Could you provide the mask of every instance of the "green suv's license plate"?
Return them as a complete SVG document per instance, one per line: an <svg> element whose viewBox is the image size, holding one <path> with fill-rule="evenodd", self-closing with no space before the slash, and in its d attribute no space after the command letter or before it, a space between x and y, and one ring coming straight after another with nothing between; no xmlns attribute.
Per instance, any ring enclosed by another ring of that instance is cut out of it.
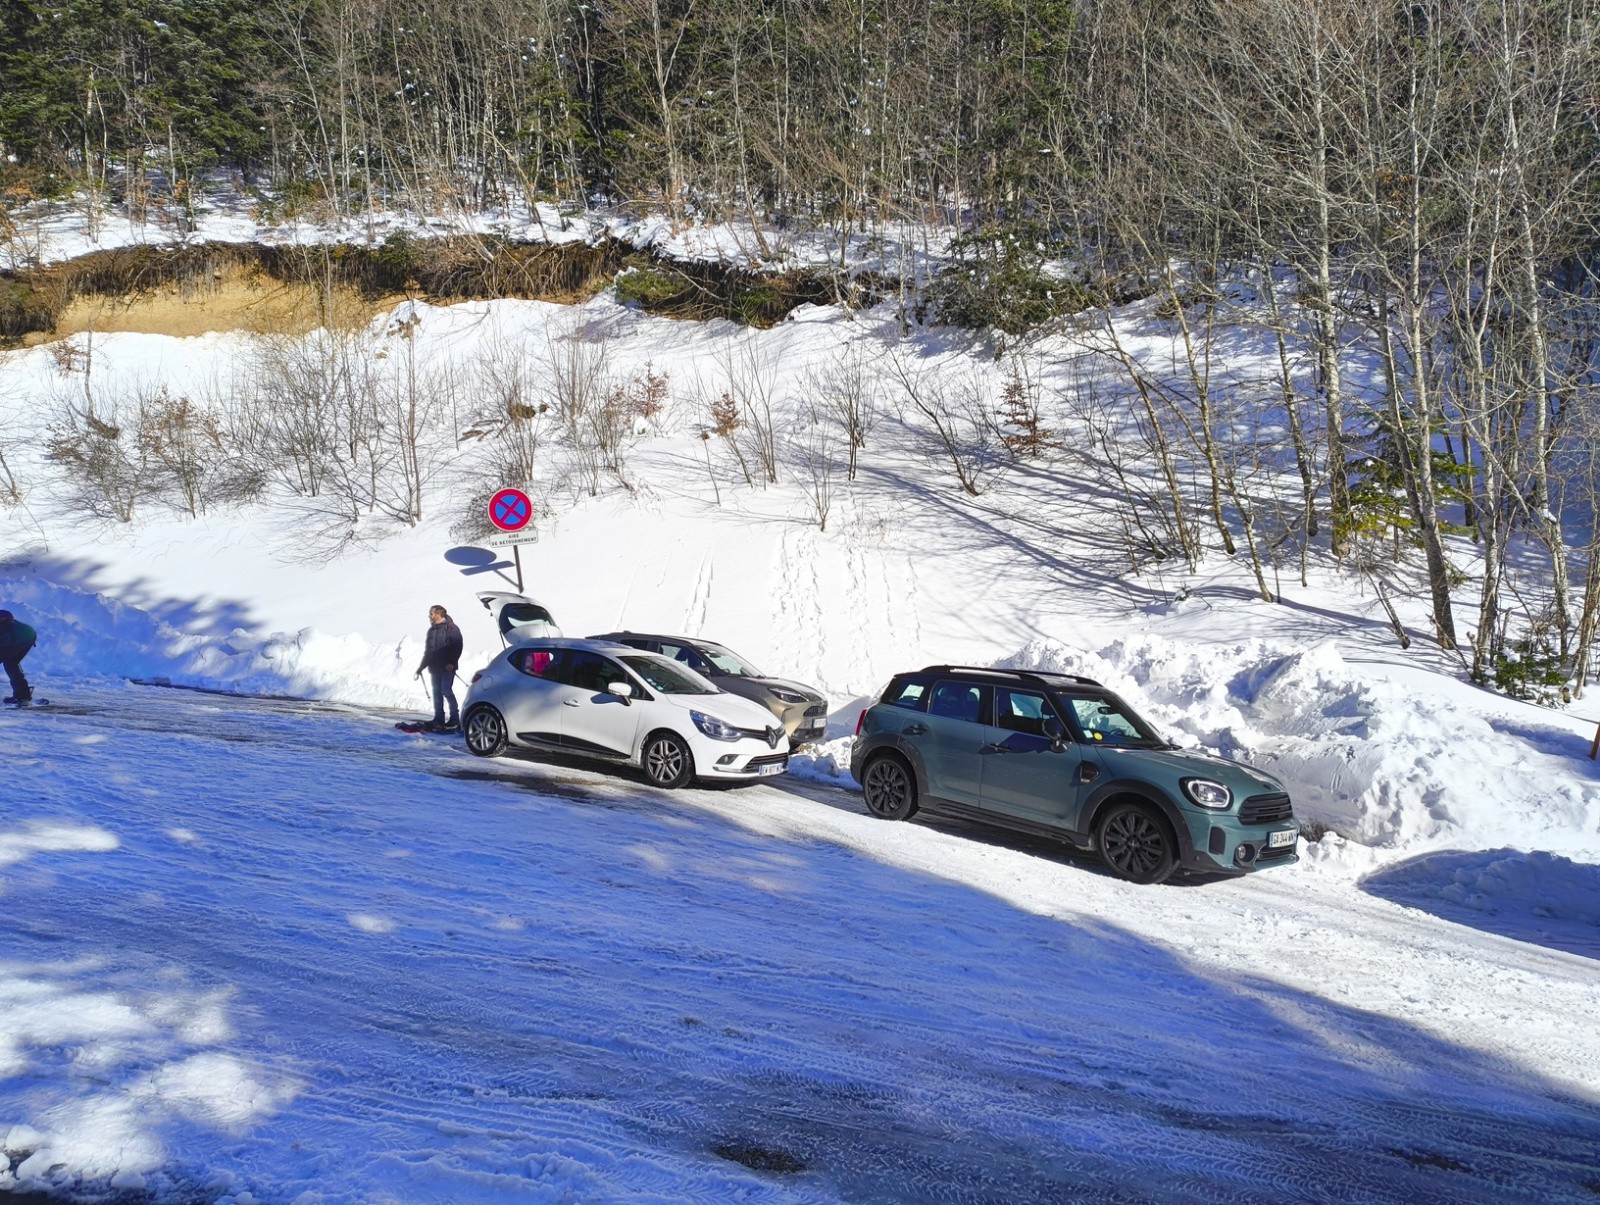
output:
<svg viewBox="0 0 1600 1205"><path fill-rule="evenodd" d="M1283 830L1270 833L1268 843L1270 848L1277 848L1290 846L1294 843L1298 830Z"/></svg>

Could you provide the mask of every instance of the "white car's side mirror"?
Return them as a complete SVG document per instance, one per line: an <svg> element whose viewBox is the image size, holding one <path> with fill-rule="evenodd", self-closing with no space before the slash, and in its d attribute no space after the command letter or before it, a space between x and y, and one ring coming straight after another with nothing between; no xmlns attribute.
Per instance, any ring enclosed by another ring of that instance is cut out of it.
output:
<svg viewBox="0 0 1600 1205"><path fill-rule="evenodd" d="M624 681L616 681L608 684L606 689L608 693L628 700L635 693L631 684Z"/></svg>

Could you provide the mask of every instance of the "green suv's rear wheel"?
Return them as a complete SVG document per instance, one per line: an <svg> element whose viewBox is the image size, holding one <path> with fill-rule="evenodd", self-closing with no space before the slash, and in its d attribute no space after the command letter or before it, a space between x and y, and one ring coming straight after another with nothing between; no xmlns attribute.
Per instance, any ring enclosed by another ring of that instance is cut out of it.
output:
<svg viewBox="0 0 1600 1205"><path fill-rule="evenodd" d="M905 820L916 812L916 787L909 768L895 756L884 754L870 761L864 770L863 785L864 797L870 812L878 818L889 820Z"/></svg>
<svg viewBox="0 0 1600 1205"><path fill-rule="evenodd" d="M1099 825L1099 848L1103 861L1116 876L1134 883L1153 884L1162 882L1172 874L1177 864L1177 845L1168 825L1149 805L1129 802L1115 805L1106 812Z"/></svg>

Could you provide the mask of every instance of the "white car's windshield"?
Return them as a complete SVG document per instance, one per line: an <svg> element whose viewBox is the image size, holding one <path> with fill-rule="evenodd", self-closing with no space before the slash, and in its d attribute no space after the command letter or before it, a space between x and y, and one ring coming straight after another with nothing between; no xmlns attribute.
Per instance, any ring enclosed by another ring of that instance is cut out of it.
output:
<svg viewBox="0 0 1600 1205"><path fill-rule="evenodd" d="M724 673L734 676L763 677L761 672L727 648L716 644L704 643L698 646L703 655L711 662L714 667Z"/></svg>
<svg viewBox="0 0 1600 1205"><path fill-rule="evenodd" d="M661 657L642 655L621 657L622 661L652 688L664 694L683 695L704 695L720 693L718 689L685 668Z"/></svg>

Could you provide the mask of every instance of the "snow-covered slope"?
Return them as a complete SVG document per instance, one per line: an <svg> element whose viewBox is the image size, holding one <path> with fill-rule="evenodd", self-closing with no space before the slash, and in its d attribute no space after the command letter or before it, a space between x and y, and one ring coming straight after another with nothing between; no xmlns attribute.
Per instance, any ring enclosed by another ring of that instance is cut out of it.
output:
<svg viewBox="0 0 1600 1205"><path fill-rule="evenodd" d="M458 366L470 404L474 365L511 347L533 363L555 338L603 343L615 380L649 367L667 378L671 401L626 455L623 478L595 497L550 473L538 543L522 550L527 587L572 635L628 628L693 632L723 640L769 671L820 685L834 701L834 733L848 733L860 703L897 670L934 662L1045 664L1087 673L1119 689L1176 738L1261 762L1290 781L1302 814L1365 846L1394 851L1508 846L1600 857L1600 784L1586 754L1587 723L1465 686L1458 665L1419 640L1403 654L1357 582L1314 564L1308 587L1283 577L1280 605L1257 600L1241 567L1217 556L1193 577L1166 570L1129 575L1109 500L1084 488L1067 453L1015 463L976 497L963 494L911 407L897 407L887 378L856 481L835 480L826 530L820 529L794 439L806 431L819 370L845 356L998 387L1001 371L982 342L940 331L900 341L891 315L807 308L768 333L650 318L601 298L580 310L524 301L416 308L418 360ZM476 591L507 588L513 569L453 533L489 486L469 438L433 479L419 527L364 520L361 541L328 560L299 511L281 502L179 518L150 506L130 525L85 523L60 496L58 471L39 456L49 419L42 400L82 385L47 347L5 354L4 426L26 501L0 513L0 591L44 633L31 664L44 681L126 677L400 706L422 702L413 676L428 604L445 603L466 631L469 669L499 647ZM167 384L174 393L225 390L253 354L244 334L182 339L119 333L94 339L92 369L100 389ZM708 422L701 400L725 386L729 362L758 365L773 389L781 461L777 485L747 486L718 440L698 438ZM1035 347L1046 423L1070 450L1074 426L1050 342ZM1147 315L1129 312L1129 341L1158 346ZM393 323L378 321L372 345L385 355ZM822 751L821 769L838 769L843 747Z"/></svg>

